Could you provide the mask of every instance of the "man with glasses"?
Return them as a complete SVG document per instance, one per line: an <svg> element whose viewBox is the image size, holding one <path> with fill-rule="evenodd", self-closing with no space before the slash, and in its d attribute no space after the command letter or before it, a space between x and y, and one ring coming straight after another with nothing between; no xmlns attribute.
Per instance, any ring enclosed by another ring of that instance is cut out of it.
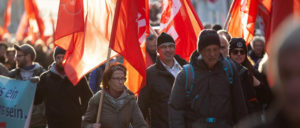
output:
<svg viewBox="0 0 300 128"><path fill-rule="evenodd" d="M19 80L30 80L33 82L38 82L40 74L41 74L45 71L43 67L39 64L36 62L34 62L36 58L36 54L35 49L30 45L28 44L24 44L20 46L14 44L14 48L17 50L16 55L16 68L11 70L8 75L11 79L12 78ZM34 105L33 107L30 125L31 128L38 128L36 127L42 128L46 127L45 107L43 103L39 105Z"/></svg>
<svg viewBox="0 0 300 128"><path fill-rule="evenodd" d="M203 30L200 34L198 41L198 49L191 55L190 65L185 65L183 70L177 75L169 100L169 108L170 128L230 128L247 114L246 102L245 102L237 69L234 63L227 59L220 57L220 43L219 36L215 30Z"/></svg>
<svg viewBox="0 0 300 128"><path fill-rule="evenodd" d="M157 58L155 63L147 69L146 80L146 85L141 91L138 98L138 102L142 112L146 120L150 121L152 128L169 128L168 115L168 101L174 80L184 64L187 62L175 54L176 47L174 39L169 35L163 32L157 39L157 52L160 54Z"/></svg>

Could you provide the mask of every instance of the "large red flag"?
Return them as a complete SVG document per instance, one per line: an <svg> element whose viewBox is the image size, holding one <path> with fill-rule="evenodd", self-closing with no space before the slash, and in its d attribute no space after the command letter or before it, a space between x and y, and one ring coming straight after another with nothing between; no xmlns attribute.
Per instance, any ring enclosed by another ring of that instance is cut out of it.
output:
<svg viewBox="0 0 300 128"><path fill-rule="evenodd" d="M7 4L4 14L4 22L3 29L4 33L7 33L8 31L8 26L10 25L11 19L11 6L12 0L8 0L7 3Z"/></svg>
<svg viewBox="0 0 300 128"><path fill-rule="evenodd" d="M55 41L55 45L59 46L67 51L65 57L66 59L64 65L65 63L65 70L66 74L72 83L75 85L78 83L81 78L76 77L77 75L74 68L70 67L70 61L74 60L76 61L80 61L81 55L75 56L74 56L78 51L79 48L79 54L81 52L84 36L84 11L83 0L61 0L60 2L58 15L57 24L55 35L54 37Z"/></svg>
<svg viewBox="0 0 300 128"><path fill-rule="evenodd" d="M288 17L290 16L295 17L297 14L299 17L300 9L300 0L290 0L286 1L278 0L273 0L272 3L270 18L270 25L269 32L267 34L267 38L270 38L272 33L274 33L279 25Z"/></svg>
<svg viewBox="0 0 300 128"><path fill-rule="evenodd" d="M29 25L32 27L34 27L34 23L35 21L38 27L40 37L43 38L44 36L44 32L45 28L43 19L41 18L39 14L39 10L36 4L35 0L24 0L25 10L27 16L29 21Z"/></svg>
<svg viewBox="0 0 300 128"><path fill-rule="evenodd" d="M163 5L161 19L160 32L165 32L171 35L174 39L176 43L176 49L175 54L179 55L183 58L188 61L191 54L196 48L197 46L197 42L198 36L200 32L203 28L202 24L194 10L190 0L163 0Z"/></svg>
<svg viewBox="0 0 300 128"><path fill-rule="evenodd" d="M125 0L118 0L115 15L114 24L111 37L110 44L111 48L123 56L125 60L124 65L127 66L128 72L128 76L129 80L127 82L127 87L132 91L137 94L143 84L141 83L143 78L145 78L146 73L145 72L146 68L145 63L145 59L142 53L141 44L145 42L146 36L148 32L149 22L147 13L146 8L147 10L148 1L142 0L137 1ZM138 76L131 75L133 74L138 75ZM139 77L139 75L142 76L143 77Z"/></svg>
<svg viewBox="0 0 300 128"><path fill-rule="evenodd" d="M257 10L259 1L257 0L234 0L234 2L230 10L228 17L227 30L231 35L233 37L241 37L245 39L248 45L251 42L254 36L255 24L257 14Z"/></svg>
<svg viewBox="0 0 300 128"><path fill-rule="evenodd" d="M260 0L260 2L258 6L257 19L257 21L259 25L259 29L263 31L262 32L261 35L266 37L266 42L268 38L268 35L267 34L269 33L270 21L271 8L272 0Z"/></svg>
<svg viewBox="0 0 300 128"><path fill-rule="evenodd" d="M260 4L265 8L267 12L271 12L271 8L272 0L259 0Z"/></svg>
<svg viewBox="0 0 300 128"><path fill-rule="evenodd" d="M66 74L74 86L79 82L82 77L92 70L105 61L107 56L112 25L115 9L116 4L116 0L90 0L86 1L87 7L85 9L87 13L84 24L82 0L75 0L76 4L72 4L73 0L65 0L60 2L62 2L66 4L69 10L74 10L72 11L76 13L68 13L71 11L62 10L60 9L59 14L56 33L55 31L56 39L55 44L67 50L66 59L64 65ZM117 55L114 51L111 56ZM61 5L60 8L65 8ZM67 25L68 30L65 29ZM59 20L61 18L64 20Z"/></svg>
<svg viewBox="0 0 300 128"><path fill-rule="evenodd" d="M83 0L75 0L77 1L69 0L61 0L60 2L58 16L57 21L57 25L54 38L55 42L55 45L59 46L64 49L67 49L69 53L73 53L72 52L76 43L82 42L84 35L84 15Z"/></svg>

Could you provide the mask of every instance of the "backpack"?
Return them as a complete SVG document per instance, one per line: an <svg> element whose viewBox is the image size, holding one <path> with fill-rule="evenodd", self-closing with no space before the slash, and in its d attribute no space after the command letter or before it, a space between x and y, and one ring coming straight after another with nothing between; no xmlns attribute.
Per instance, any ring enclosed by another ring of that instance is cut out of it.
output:
<svg viewBox="0 0 300 128"><path fill-rule="evenodd" d="M194 86L193 82L195 78L194 69L192 65L191 64L187 64L183 66L185 73L186 80L185 83L185 90L186 94L185 96L188 100L190 97ZM228 58L224 58L224 59L225 60L221 61L227 78L228 78L230 86L231 85L233 84L233 77L234 73L232 65ZM199 95L197 95L192 98L194 100L199 98Z"/></svg>

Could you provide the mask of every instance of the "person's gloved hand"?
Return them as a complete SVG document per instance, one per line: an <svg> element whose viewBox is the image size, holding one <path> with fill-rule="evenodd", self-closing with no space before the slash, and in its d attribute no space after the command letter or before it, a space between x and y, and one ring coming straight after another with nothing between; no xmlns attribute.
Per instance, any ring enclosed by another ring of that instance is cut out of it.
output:
<svg viewBox="0 0 300 128"><path fill-rule="evenodd" d="M30 80L30 81L34 83L38 83L40 80L39 76L33 76L35 77L31 77Z"/></svg>

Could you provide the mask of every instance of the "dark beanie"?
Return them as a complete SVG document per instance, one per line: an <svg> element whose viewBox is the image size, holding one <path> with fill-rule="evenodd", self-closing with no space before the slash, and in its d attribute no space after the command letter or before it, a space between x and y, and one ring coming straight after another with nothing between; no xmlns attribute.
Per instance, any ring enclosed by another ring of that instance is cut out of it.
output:
<svg viewBox="0 0 300 128"><path fill-rule="evenodd" d="M56 47L53 54L54 59L55 61L55 57L59 54L65 54L67 52L65 50L59 47Z"/></svg>
<svg viewBox="0 0 300 128"><path fill-rule="evenodd" d="M229 43L230 43L230 47L229 50L230 52L236 48L241 48L247 52L247 49L245 40L242 38L232 38Z"/></svg>
<svg viewBox="0 0 300 128"><path fill-rule="evenodd" d="M204 29L202 32L201 30L201 32L198 39L198 52L199 52L203 49L209 45L218 45L220 48L220 43L219 36L215 30Z"/></svg>
<svg viewBox="0 0 300 128"><path fill-rule="evenodd" d="M157 47L164 43L170 42L168 43L174 43L175 45L175 41L174 40L170 35L165 33L166 32L162 32L157 39Z"/></svg>

